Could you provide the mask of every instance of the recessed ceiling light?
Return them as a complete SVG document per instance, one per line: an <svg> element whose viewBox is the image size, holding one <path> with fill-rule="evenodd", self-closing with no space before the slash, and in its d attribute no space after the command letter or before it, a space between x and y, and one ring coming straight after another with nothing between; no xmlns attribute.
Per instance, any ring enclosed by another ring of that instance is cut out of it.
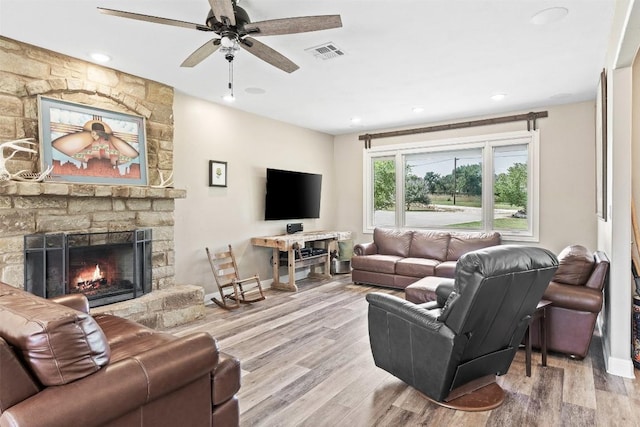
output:
<svg viewBox="0 0 640 427"><path fill-rule="evenodd" d="M507 95L503 93L497 93L491 96L491 98L492 100L496 101L500 101L505 99Z"/></svg>
<svg viewBox="0 0 640 427"><path fill-rule="evenodd" d="M235 97L231 94L227 94L222 97L222 99L226 102L231 103L235 101Z"/></svg>
<svg viewBox="0 0 640 427"><path fill-rule="evenodd" d="M361 122L361 118L359 117L352 117L351 119L351 123L352 123L356 124Z"/></svg>
<svg viewBox="0 0 640 427"><path fill-rule="evenodd" d="M424 111L424 108L420 106L415 106L417 107L413 107L412 110L413 113L420 113Z"/></svg>
<svg viewBox="0 0 640 427"><path fill-rule="evenodd" d="M245 89L245 93L257 95L266 93L266 90L258 87L249 87Z"/></svg>
<svg viewBox="0 0 640 427"><path fill-rule="evenodd" d="M103 63L111 60L111 58L110 56L103 53L95 52L94 52L90 54L90 56L94 61Z"/></svg>
<svg viewBox="0 0 640 427"><path fill-rule="evenodd" d="M556 100L559 99L565 99L570 97L572 95L569 93L559 93L551 96L550 95L550 99Z"/></svg>
<svg viewBox="0 0 640 427"><path fill-rule="evenodd" d="M535 25L544 25L559 21L563 19L568 13L568 9L563 7L554 7L542 10L535 14L531 17L530 22Z"/></svg>

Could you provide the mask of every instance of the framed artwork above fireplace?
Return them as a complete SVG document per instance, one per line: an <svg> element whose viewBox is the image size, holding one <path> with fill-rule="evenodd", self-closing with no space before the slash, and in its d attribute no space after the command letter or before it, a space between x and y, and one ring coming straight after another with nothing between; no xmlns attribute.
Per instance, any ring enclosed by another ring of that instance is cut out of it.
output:
<svg viewBox="0 0 640 427"><path fill-rule="evenodd" d="M147 153L145 123L144 117L108 110L47 97L39 96L38 101L40 138L40 156L43 167L54 166L51 174L52 180L81 183L119 185L147 185Z"/></svg>

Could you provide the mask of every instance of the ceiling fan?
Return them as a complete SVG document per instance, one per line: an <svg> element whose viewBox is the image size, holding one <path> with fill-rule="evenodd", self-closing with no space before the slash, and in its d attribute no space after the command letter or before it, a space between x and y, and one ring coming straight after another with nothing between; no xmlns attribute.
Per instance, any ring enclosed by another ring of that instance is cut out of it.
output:
<svg viewBox="0 0 640 427"><path fill-rule="evenodd" d="M135 13L103 8L98 8L101 13L132 19L193 29L201 31L214 32L220 38L214 38L201 46L185 59L181 67L192 67L198 64L219 49L225 53L225 57L231 65L236 51L241 48L272 65L286 72L290 73L300 68L296 64L281 54L254 38L260 36L283 35L337 28L342 26L340 15L305 16L277 19L255 22L251 22L247 13L242 7L238 6L236 0L208 0L211 9L205 21L205 25Z"/></svg>

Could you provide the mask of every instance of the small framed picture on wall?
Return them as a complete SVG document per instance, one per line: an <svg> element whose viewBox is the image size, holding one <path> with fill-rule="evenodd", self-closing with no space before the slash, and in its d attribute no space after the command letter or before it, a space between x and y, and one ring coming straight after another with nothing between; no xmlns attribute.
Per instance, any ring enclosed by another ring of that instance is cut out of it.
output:
<svg viewBox="0 0 640 427"><path fill-rule="evenodd" d="M227 162L211 160L209 162L209 187L227 187Z"/></svg>

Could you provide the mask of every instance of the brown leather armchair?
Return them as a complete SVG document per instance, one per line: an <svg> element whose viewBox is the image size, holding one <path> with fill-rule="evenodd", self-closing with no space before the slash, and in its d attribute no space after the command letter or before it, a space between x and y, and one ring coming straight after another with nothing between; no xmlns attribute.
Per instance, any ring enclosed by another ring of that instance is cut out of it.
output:
<svg viewBox="0 0 640 427"><path fill-rule="evenodd" d="M546 315L548 320L547 337L547 350L566 354L573 358L582 359L587 355L598 315L603 305L603 289L607 281L609 266L609 260L606 254L600 251L593 253L583 246L573 245L566 248L558 255L559 267L542 298L552 301L552 305L546 308ZM532 327L532 346L540 348L540 332L538 322L533 322Z"/></svg>
<svg viewBox="0 0 640 427"><path fill-rule="evenodd" d="M90 316L87 298L78 294L47 300L0 282L0 426L54 427L61 426L237 426L239 422L237 393L240 387L240 364L238 359L220 352L215 339L206 333L198 333L181 338L155 331L137 323L112 315Z"/></svg>

